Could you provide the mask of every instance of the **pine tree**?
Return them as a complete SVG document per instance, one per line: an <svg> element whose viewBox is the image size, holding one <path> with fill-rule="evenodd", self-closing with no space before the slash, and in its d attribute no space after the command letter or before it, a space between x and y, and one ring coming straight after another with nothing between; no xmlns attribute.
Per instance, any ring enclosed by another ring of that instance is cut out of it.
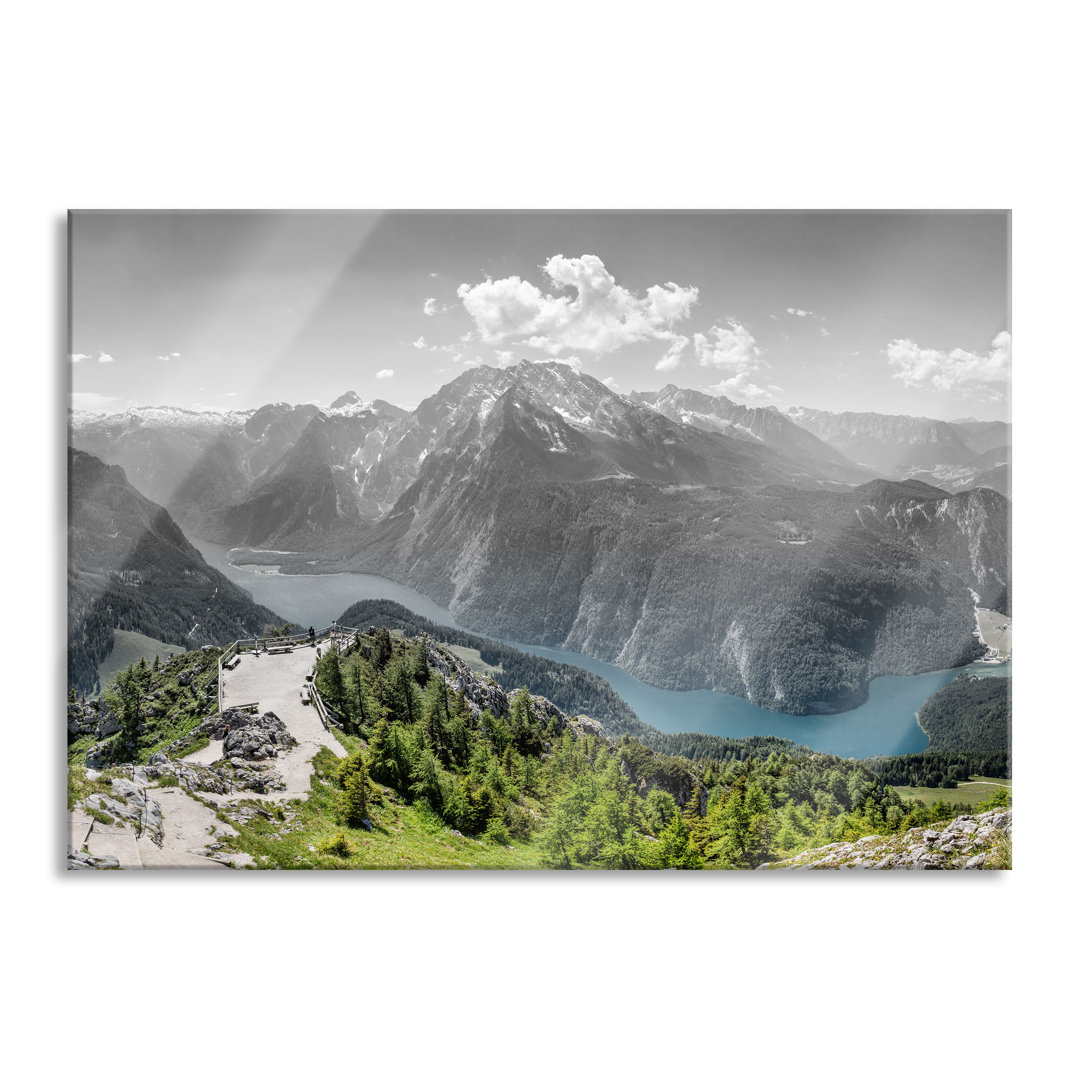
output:
<svg viewBox="0 0 1080 1080"><path fill-rule="evenodd" d="M574 821L570 808L558 803L550 816L547 825L540 835L539 843L549 865L570 869L572 865L572 854L574 843Z"/></svg>
<svg viewBox="0 0 1080 1080"><path fill-rule="evenodd" d="M358 826L369 816L369 786L368 773L361 754L357 751L355 764L350 757L351 766L344 775L342 805L342 811L347 825Z"/></svg>
<svg viewBox="0 0 1080 1080"><path fill-rule="evenodd" d="M411 774L412 783L411 788L414 799L426 799L436 812L441 812L443 805L443 797L440 770L434 755L430 748L425 748L420 754Z"/></svg>
<svg viewBox="0 0 1080 1080"><path fill-rule="evenodd" d="M431 676L428 656L427 639L425 635L414 647L414 652L412 670L412 675L417 684L423 689L426 687Z"/></svg>
<svg viewBox="0 0 1080 1080"><path fill-rule="evenodd" d="M361 726L370 729L377 721L381 714L381 708L376 700L372 689L364 672L362 663L358 657L350 657L345 678L346 694L350 722L347 726L350 734L358 734Z"/></svg>
<svg viewBox="0 0 1080 1080"><path fill-rule="evenodd" d="M385 695L385 702L394 721L412 725L419 717L419 711L415 684L412 679L410 666L404 657L400 657L390 665L384 681Z"/></svg>
<svg viewBox="0 0 1080 1080"><path fill-rule="evenodd" d="M141 710L141 693L133 667L127 667L114 680L114 691L108 695L107 702L118 714L121 726L117 742L117 749L122 755L134 758L137 752L138 742L138 731L142 717Z"/></svg>
<svg viewBox="0 0 1080 1080"><path fill-rule="evenodd" d="M319 689L328 705L337 711L343 711L346 702L345 687L342 674L339 653L334 649L330 649L322 659L319 665L318 679Z"/></svg>
<svg viewBox="0 0 1080 1080"><path fill-rule="evenodd" d="M380 627L375 631L372 662L377 671L381 671L386 667L392 657L393 649L391 637L386 627Z"/></svg>
<svg viewBox="0 0 1080 1080"><path fill-rule="evenodd" d="M519 690L512 699L509 720L509 730L514 746L523 754L539 755L543 749L541 729L527 687Z"/></svg>
<svg viewBox="0 0 1080 1080"><path fill-rule="evenodd" d="M369 744L369 762L368 766L371 777L380 782L388 785L403 793L408 791L412 766L411 754L399 726L390 724L387 718L383 717L378 722Z"/></svg>
<svg viewBox="0 0 1080 1080"><path fill-rule="evenodd" d="M531 756L527 756L522 759L520 780L522 790L533 795L537 794L541 772L539 759Z"/></svg>
<svg viewBox="0 0 1080 1080"><path fill-rule="evenodd" d="M440 676L429 679L420 704L421 724L427 741L443 765L450 765L450 746L449 727L450 718L446 710L445 682Z"/></svg>
<svg viewBox="0 0 1080 1080"><path fill-rule="evenodd" d="M704 864L692 842L690 831L681 814L676 810L658 839L658 853L662 866L670 868L697 869Z"/></svg>

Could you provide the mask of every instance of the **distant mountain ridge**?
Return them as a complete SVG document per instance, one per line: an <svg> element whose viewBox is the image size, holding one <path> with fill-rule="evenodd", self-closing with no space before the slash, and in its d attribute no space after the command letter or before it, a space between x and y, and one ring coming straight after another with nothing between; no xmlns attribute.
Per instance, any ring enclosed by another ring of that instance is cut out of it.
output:
<svg viewBox="0 0 1080 1080"><path fill-rule="evenodd" d="M722 396L716 397L699 391L687 390L669 384L656 393L632 393L629 398L649 405L674 421L762 443L791 456L795 456L812 464L825 475L837 480L857 482L869 479L871 474L774 408L752 407L737 404Z"/></svg>
<svg viewBox="0 0 1080 1080"><path fill-rule="evenodd" d="M1007 472L992 473L974 466L979 456L994 451L1004 459L995 465L1007 465L1010 458L1011 425L1003 422L966 420L949 422L922 417L852 412L837 413L793 406L785 413L791 420L861 465L889 478L899 479L918 474L937 478L952 491L962 490L963 486L992 486L1003 494L1009 494Z"/></svg>

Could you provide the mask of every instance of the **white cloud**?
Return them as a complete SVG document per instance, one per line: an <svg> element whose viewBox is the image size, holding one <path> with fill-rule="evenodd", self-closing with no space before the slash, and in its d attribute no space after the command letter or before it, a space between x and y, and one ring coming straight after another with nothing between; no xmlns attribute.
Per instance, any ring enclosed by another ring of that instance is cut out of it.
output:
<svg viewBox="0 0 1080 1080"><path fill-rule="evenodd" d="M550 258L542 270L557 291L573 289L576 295L546 295L537 286L516 276L459 286L457 293L484 342L495 345L514 340L554 355L570 348L600 355L643 340L672 340L671 326L687 316L698 296L697 287L684 288L674 283L650 286L641 298L617 283L598 256L586 254L578 258L567 258L560 254Z"/></svg>
<svg viewBox="0 0 1080 1080"><path fill-rule="evenodd" d="M714 324L707 334L695 333L694 338L695 352L701 366L709 366L734 373L753 372L761 366L761 353L755 339L746 328L730 317L724 326Z"/></svg>
<svg viewBox="0 0 1080 1080"><path fill-rule="evenodd" d="M763 387L751 381L751 376L744 372L707 387L705 391L716 396L725 395L731 395L745 401L759 401L772 398L783 388L773 385Z"/></svg>
<svg viewBox="0 0 1080 1080"><path fill-rule="evenodd" d="M495 360L501 365L508 365L513 364L515 356L513 350L495 350Z"/></svg>
<svg viewBox="0 0 1080 1080"><path fill-rule="evenodd" d="M669 347L662 357L654 364L654 369L658 371L671 371L680 365L683 351L689 343L689 339L685 336L674 334L669 334L668 339L670 343Z"/></svg>
<svg viewBox="0 0 1080 1080"><path fill-rule="evenodd" d="M71 363L77 363L91 358L90 354L74 353L68 355Z"/></svg>
<svg viewBox="0 0 1080 1080"><path fill-rule="evenodd" d="M429 277L434 278L438 278L440 275L436 272L429 272Z"/></svg>
<svg viewBox="0 0 1080 1080"><path fill-rule="evenodd" d="M603 384L612 390L616 390L619 384L618 384L613 376L608 376L601 380Z"/></svg>
<svg viewBox="0 0 1080 1080"><path fill-rule="evenodd" d="M114 357L104 352L100 352L98 358L98 363L110 363L115 362Z"/></svg>
<svg viewBox="0 0 1080 1080"><path fill-rule="evenodd" d="M172 358L180 358L181 353L175 352L173 352L168 355Z"/></svg>
<svg viewBox="0 0 1080 1080"><path fill-rule="evenodd" d="M388 379L394 376L394 369L382 369L375 374L375 378L379 380Z"/></svg>
<svg viewBox="0 0 1080 1080"><path fill-rule="evenodd" d="M414 348L425 351L447 353L455 363L461 361L464 355L462 351L459 343L455 343L440 345L429 343L421 336L411 343Z"/></svg>
<svg viewBox="0 0 1080 1080"><path fill-rule="evenodd" d="M434 316L442 314L449 310L455 305L449 304L441 304L437 302L436 298L430 297L424 301L423 312L424 316Z"/></svg>
<svg viewBox="0 0 1080 1080"><path fill-rule="evenodd" d="M818 330L821 337L826 338L830 336L830 331L825 328L826 320L824 316L809 310L793 307L789 307L785 309L787 314L796 318L813 320L819 323ZM776 318L774 315L769 318Z"/></svg>
<svg viewBox="0 0 1080 1080"><path fill-rule="evenodd" d="M993 337L988 351L976 354L958 347L947 353L941 350L922 348L910 339L895 339L888 344L886 351L889 365L898 368L893 377L901 381L904 387L917 389L924 388L947 391L955 388L990 387L1008 382L1011 372L1011 335L1005 330Z"/></svg>
<svg viewBox="0 0 1080 1080"><path fill-rule="evenodd" d="M727 377L709 388L710 392L720 394L733 394L744 399L755 400L770 397L779 387L764 388L753 380L760 377L767 367L754 337L745 327L729 317L725 325L713 324L707 335L698 333L694 334L694 348L700 365L714 368Z"/></svg>

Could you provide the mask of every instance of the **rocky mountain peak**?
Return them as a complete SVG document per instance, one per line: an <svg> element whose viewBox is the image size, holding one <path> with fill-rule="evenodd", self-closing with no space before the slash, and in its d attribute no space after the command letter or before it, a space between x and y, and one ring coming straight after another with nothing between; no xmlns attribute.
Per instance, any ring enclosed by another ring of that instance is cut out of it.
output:
<svg viewBox="0 0 1080 1080"><path fill-rule="evenodd" d="M362 400L355 391L349 390L337 398L330 404L329 408L333 410L356 404L362 403Z"/></svg>

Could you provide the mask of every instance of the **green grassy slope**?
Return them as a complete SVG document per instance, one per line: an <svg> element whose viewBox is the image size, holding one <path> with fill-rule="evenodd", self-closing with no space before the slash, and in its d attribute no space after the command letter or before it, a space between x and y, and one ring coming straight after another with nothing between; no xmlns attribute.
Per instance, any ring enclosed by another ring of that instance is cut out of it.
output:
<svg viewBox="0 0 1080 1080"><path fill-rule="evenodd" d="M184 651L181 647L134 631L115 629L113 648L105 659L98 664L99 684L103 687L108 687L123 669L143 658L149 665L157 654L163 663L171 656Z"/></svg>

